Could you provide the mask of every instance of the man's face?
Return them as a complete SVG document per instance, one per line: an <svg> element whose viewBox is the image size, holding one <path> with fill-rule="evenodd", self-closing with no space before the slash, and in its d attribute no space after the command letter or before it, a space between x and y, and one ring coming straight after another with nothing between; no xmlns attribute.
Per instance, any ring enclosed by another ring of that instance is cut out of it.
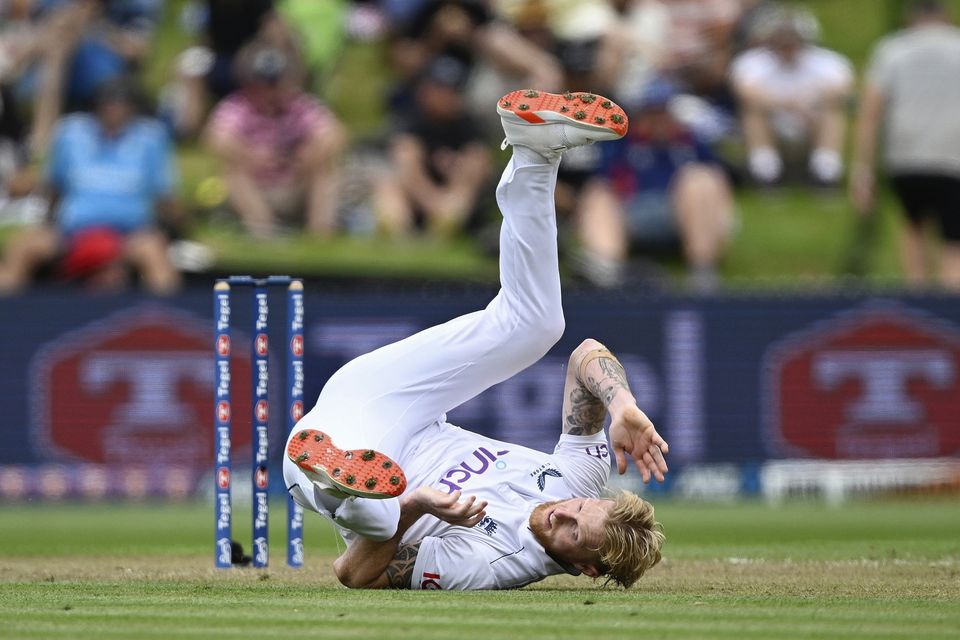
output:
<svg viewBox="0 0 960 640"><path fill-rule="evenodd" d="M110 99L99 105L97 109L97 113L103 126L109 130L116 130L122 128L133 116L133 107L128 101L121 99Z"/></svg>
<svg viewBox="0 0 960 640"><path fill-rule="evenodd" d="M417 90L417 97L420 106L425 114L436 120L451 121L460 116L463 110L463 99L456 89L425 79Z"/></svg>
<svg viewBox="0 0 960 640"><path fill-rule="evenodd" d="M788 30L781 30L775 34L770 44L771 48L784 64L791 66L795 63L803 46L803 40L795 32Z"/></svg>
<svg viewBox="0 0 960 640"><path fill-rule="evenodd" d="M266 115L275 115L286 110L289 104L292 93L285 83L277 81L270 82L258 80L247 85L247 94L257 111Z"/></svg>
<svg viewBox="0 0 960 640"><path fill-rule="evenodd" d="M611 500L584 498L572 498L567 500L545 503L537 506L531 514L529 521L530 527L538 540L550 554L576 566L587 575L594 577L600 574L600 559L597 550L603 541L603 529L613 505Z"/></svg>

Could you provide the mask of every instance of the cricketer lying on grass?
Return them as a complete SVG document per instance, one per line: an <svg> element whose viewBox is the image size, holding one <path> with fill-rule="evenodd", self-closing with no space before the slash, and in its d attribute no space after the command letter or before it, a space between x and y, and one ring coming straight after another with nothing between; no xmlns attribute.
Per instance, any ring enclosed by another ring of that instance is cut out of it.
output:
<svg viewBox="0 0 960 640"><path fill-rule="evenodd" d="M283 467L286 486L296 502L333 520L347 542L347 550L334 564L341 583L358 588L466 589L513 589L558 573L604 576L627 587L659 561L663 536L651 505L630 492L604 493L610 470L610 453L603 427L607 411L611 414L610 441L620 474L631 457L645 480L664 478L666 443L636 404L619 361L598 341L587 339L570 356L564 394L562 432L552 455L468 432L446 422L444 413L533 364L560 338L564 328L557 254L554 191L560 158L566 148L623 137L627 129L627 115L612 101L587 93L557 95L528 90L512 92L499 101L498 109L513 155L497 187L497 200L504 217L500 240L501 291L484 310L465 315L353 360L333 375L324 387L314 408L303 417L289 438Z"/></svg>

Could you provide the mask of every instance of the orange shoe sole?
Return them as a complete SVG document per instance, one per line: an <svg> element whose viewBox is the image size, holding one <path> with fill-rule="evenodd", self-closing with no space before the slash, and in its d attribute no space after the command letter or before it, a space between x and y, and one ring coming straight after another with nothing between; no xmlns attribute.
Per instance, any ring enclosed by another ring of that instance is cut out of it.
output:
<svg viewBox="0 0 960 640"><path fill-rule="evenodd" d="M623 109L611 100L600 95L584 92L569 92L558 94L529 89L512 91L498 101L499 107L532 124L538 124L568 120L572 124L584 128L608 129L621 137L626 134L629 123L628 118Z"/></svg>
<svg viewBox="0 0 960 640"><path fill-rule="evenodd" d="M288 444L287 455L308 477L324 487L350 495L371 499L385 499L400 496L406 488L405 474L397 463L384 454L371 449L343 450L335 446L330 436L321 431L308 429L299 432Z"/></svg>

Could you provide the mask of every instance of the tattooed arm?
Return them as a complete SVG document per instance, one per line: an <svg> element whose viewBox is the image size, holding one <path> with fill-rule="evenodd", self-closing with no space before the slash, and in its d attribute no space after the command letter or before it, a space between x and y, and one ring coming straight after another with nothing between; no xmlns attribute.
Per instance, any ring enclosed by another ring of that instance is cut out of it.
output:
<svg viewBox="0 0 960 640"><path fill-rule="evenodd" d="M461 493L447 494L428 487L420 487L400 498L400 517L395 535L387 541L376 541L358 537L334 563L334 571L342 584L351 588L387 588L406 589L411 588L411 577L421 543L400 543L403 536L423 515L430 514L451 524L468 527L472 527L484 517L487 502L477 501L472 496L460 501Z"/></svg>
<svg viewBox="0 0 960 640"><path fill-rule="evenodd" d="M610 437L619 473L626 473L628 455L632 458L640 471L644 482L648 482L651 476L661 480L668 469L662 455L668 452L668 445L658 433L649 419L637 406L636 401L629 388L624 368L616 357L598 341L587 338L570 356L564 394L563 419L563 433L573 435L592 435L602 431L607 412L611 415Z"/></svg>

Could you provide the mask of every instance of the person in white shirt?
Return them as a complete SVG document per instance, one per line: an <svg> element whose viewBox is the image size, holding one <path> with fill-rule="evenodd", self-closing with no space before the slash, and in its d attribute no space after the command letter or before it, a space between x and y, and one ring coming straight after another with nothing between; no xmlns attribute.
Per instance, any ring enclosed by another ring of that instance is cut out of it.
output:
<svg viewBox="0 0 960 640"><path fill-rule="evenodd" d="M867 217L876 212L876 171L877 151L906 219L901 232L901 257L904 274L909 285L916 287L928 286L933 280L949 291L960 292L960 117L960 29L952 23L946 5L936 0L919 0L907 6L908 27L884 38L874 48L865 74L863 92L856 121L855 140L849 188L853 206L859 215ZM939 256L939 272L936 279L931 268Z"/></svg>
<svg viewBox="0 0 960 640"><path fill-rule="evenodd" d="M807 163L810 176L817 184L836 185L843 176L842 148L845 131L844 109L852 90L854 75L851 63L840 54L811 44L818 28L812 15L797 9L779 8L758 19L757 38L761 44L742 53L732 62L731 79L740 107L743 133L748 153L748 167L753 178L762 185L780 181L784 172L784 162L778 147L798 147L809 151Z"/></svg>
<svg viewBox="0 0 960 640"><path fill-rule="evenodd" d="M618 359L596 340L587 339L571 354L564 395L562 433L552 455L482 436L449 424L444 413L536 362L560 337L564 328L557 252L554 190L561 153L570 148L625 135L628 119L619 107L603 97L585 93L557 95L530 90L508 93L497 104L512 155L496 191L503 218L500 243L501 291L487 307L352 360L330 378L313 409L303 417L288 441L283 478L297 503L335 521L349 546L333 567L342 584L353 588L472 589L513 589L558 573L604 576L626 588L659 561L664 537L650 504L630 492L605 493L612 453L622 474L632 458L645 481L664 478L668 445L635 402ZM608 411L611 417L609 445L602 428Z"/></svg>

